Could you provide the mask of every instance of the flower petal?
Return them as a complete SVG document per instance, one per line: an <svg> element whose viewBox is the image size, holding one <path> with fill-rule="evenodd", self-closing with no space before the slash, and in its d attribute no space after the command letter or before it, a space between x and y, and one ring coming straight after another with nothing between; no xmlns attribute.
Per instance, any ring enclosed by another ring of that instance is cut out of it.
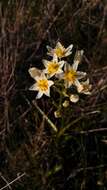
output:
<svg viewBox="0 0 107 190"><path fill-rule="evenodd" d="M73 44L69 45L66 49L66 51L71 51L73 47Z"/></svg>
<svg viewBox="0 0 107 190"><path fill-rule="evenodd" d="M47 54L47 55L52 56L53 56L54 52L52 47L51 49L51 47L47 45L46 47L48 51Z"/></svg>
<svg viewBox="0 0 107 190"><path fill-rule="evenodd" d="M89 79L85 80L87 81L81 82L81 84L83 87L83 89L78 89L78 92L81 93L88 95L92 94L91 93L90 91L92 87L91 83L90 85L89 83Z"/></svg>
<svg viewBox="0 0 107 190"><path fill-rule="evenodd" d="M52 80L48 80L48 84L50 88L52 85L54 85L54 82Z"/></svg>
<svg viewBox="0 0 107 190"><path fill-rule="evenodd" d="M56 54L53 55L53 60L51 61L55 62L58 62L58 58Z"/></svg>
<svg viewBox="0 0 107 190"><path fill-rule="evenodd" d="M45 67L47 67L47 66L49 63L49 61L44 59L42 61Z"/></svg>
<svg viewBox="0 0 107 190"><path fill-rule="evenodd" d="M64 72L63 71L61 68L59 68L55 75L56 77L56 74L60 74Z"/></svg>
<svg viewBox="0 0 107 190"><path fill-rule="evenodd" d="M86 76L86 72L83 72L77 71L77 78L80 79L84 78Z"/></svg>
<svg viewBox="0 0 107 190"><path fill-rule="evenodd" d="M65 62L66 61L61 60L63 61L59 61L60 68L62 68L64 66Z"/></svg>
<svg viewBox="0 0 107 190"><path fill-rule="evenodd" d="M36 97L36 99L40 99L43 95L43 92L39 91Z"/></svg>
<svg viewBox="0 0 107 190"><path fill-rule="evenodd" d="M77 71L78 65L77 61L76 63L75 61L72 66L73 70Z"/></svg>
<svg viewBox="0 0 107 190"><path fill-rule="evenodd" d="M52 50L51 52L47 52L47 56L48 55L52 57L54 55L54 51Z"/></svg>
<svg viewBox="0 0 107 190"><path fill-rule="evenodd" d="M79 81L78 80L77 78L74 82L75 85L79 91L82 91L83 87Z"/></svg>
<svg viewBox="0 0 107 190"><path fill-rule="evenodd" d="M83 50L77 50L74 58L74 63L75 61L78 65L80 63L84 52Z"/></svg>
<svg viewBox="0 0 107 190"><path fill-rule="evenodd" d="M65 72L71 69L72 69L71 65L67 62L65 60L64 69Z"/></svg>
<svg viewBox="0 0 107 190"><path fill-rule="evenodd" d="M85 82L81 82L84 84L89 85L89 77Z"/></svg>
<svg viewBox="0 0 107 190"><path fill-rule="evenodd" d="M36 91L38 90L37 83L33 84L29 89L29 90Z"/></svg>
<svg viewBox="0 0 107 190"><path fill-rule="evenodd" d="M58 72L55 76L60 80L61 80L65 77L64 76L63 72L59 73Z"/></svg>
<svg viewBox="0 0 107 190"><path fill-rule="evenodd" d="M34 67L33 67L28 70L28 71L31 77L35 79L36 76L40 76L42 71Z"/></svg>
<svg viewBox="0 0 107 190"><path fill-rule="evenodd" d="M47 96L50 97L50 87L48 90L43 93Z"/></svg>
<svg viewBox="0 0 107 190"><path fill-rule="evenodd" d="M47 73L48 71L47 67L46 69L43 70L44 73Z"/></svg>
<svg viewBox="0 0 107 190"><path fill-rule="evenodd" d="M59 42L57 42L56 47L56 48L60 48L63 49L65 47Z"/></svg>
<svg viewBox="0 0 107 190"><path fill-rule="evenodd" d="M69 56L72 52L71 51L67 51L65 54L65 57Z"/></svg>
<svg viewBox="0 0 107 190"><path fill-rule="evenodd" d="M53 50L48 44L46 47L49 52Z"/></svg>
<svg viewBox="0 0 107 190"><path fill-rule="evenodd" d="M87 95L91 95L91 92L89 91L82 91L83 94Z"/></svg>

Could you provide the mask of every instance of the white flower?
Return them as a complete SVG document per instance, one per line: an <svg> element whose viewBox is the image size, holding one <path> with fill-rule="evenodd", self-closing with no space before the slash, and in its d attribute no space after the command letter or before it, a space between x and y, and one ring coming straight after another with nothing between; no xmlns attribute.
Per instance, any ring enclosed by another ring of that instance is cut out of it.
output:
<svg viewBox="0 0 107 190"><path fill-rule="evenodd" d="M70 101L74 103L78 102L79 100L79 96L76 94L71 94L70 97Z"/></svg>
<svg viewBox="0 0 107 190"><path fill-rule="evenodd" d="M55 55L59 58L61 58L69 56L72 52L71 49L72 51L73 45L72 44L70 45L66 48L59 42L57 42L56 47L54 49L49 46L47 46L48 52L47 54L51 56L54 56Z"/></svg>
<svg viewBox="0 0 107 190"><path fill-rule="evenodd" d="M46 73L47 74L49 78L55 75L63 73L62 67L64 66L64 61L59 61L58 63L58 59L57 56L54 56L52 60L51 61L45 60L43 60L44 65L46 69L44 69L44 73Z"/></svg>
<svg viewBox="0 0 107 190"><path fill-rule="evenodd" d="M84 72L77 71L78 65L77 61L76 63L75 61L72 66L70 64L66 63L65 65L64 72L65 70L63 77L63 78L65 82L65 88L69 88L70 86L74 85L78 88L82 90L83 87L82 86L80 82L78 81L81 79L85 77L86 75L86 73Z"/></svg>
<svg viewBox="0 0 107 190"><path fill-rule="evenodd" d="M90 91L92 87L91 83L90 85L89 83L89 79L85 80L87 81L81 82L82 88L82 89L77 88L78 92L81 93L88 95L92 94L91 93Z"/></svg>
<svg viewBox="0 0 107 190"><path fill-rule="evenodd" d="M50 87L55 83L51 80L48 80L43 72L40 76L36 76L35 78L36 82L30 89L31 90L38 91L37 97L36 98L38 99L42 97L44 93L46 96L50 96Z"/></svg>
<svg viewBox="0 0 107 190"><path fill-rule="evenodd" d="M33 67L28 70L28 71L31 76L31 77L35 79L36 76L40 76L42 72L42 70L40 70L34 67Z"/></svg>

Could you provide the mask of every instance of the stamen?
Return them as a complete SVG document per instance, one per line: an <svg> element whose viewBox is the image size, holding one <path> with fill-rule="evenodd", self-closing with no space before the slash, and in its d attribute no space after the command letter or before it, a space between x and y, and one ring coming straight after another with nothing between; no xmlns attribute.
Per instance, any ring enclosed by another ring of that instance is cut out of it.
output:
<svg viewBox="0 0 107 190"><path fill-rule="evenodd" d="M64 79L68 81L69 82L74 82L76 78L77 75L76 70L75 72L72 68L71 70L65 72Z"/></svg>
<svg viewBox="0 0 107 190"><path fill-rule="evenodd" d="M52 62L48 65L48 73L50 74L54 74L52 73L58 72L56 71L60 68L59 67L58 63Z"/></svg>
<svg viewBox="0 0 107 190"><path fill-rule="evenodd" d="M42 79L38 81L38 86L41 91L45 91L48 90L48 81L46 79Z"/></svg>

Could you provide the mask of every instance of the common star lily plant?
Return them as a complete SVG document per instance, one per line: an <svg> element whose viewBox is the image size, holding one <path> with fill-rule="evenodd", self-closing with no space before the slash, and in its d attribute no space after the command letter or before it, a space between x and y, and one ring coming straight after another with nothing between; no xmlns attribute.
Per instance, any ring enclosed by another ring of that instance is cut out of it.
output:
<svg viewBox="0 0 107 190"><path fill-rule="evenodd" d="M36 97L38 99L42 97L43 95L44 94L49 97L50 97L50 87L55 83L51 80L48 80L45 75L44 73L40 73L42 74L39 76L35 76L34 78L36 82L33 84L34 85L30 87L30 90L38 91L38 93Z"/></svg>
<svg viewBox="0 0 107 190"><path fill-rule="evenodd" d="M43 67L45 67L41 70L34 67L33 67L28 70L30 75L35 81L35 83L28 89L31 90L36 91L38 92L36 98L39 99L44 95L50 97L51 95L50 91L55 86L54 90L57 89L57 93L58 92L63 96L64 102L62 102L62 107L66 107L71 104L69 102L76 103L79 101L79 94L91 95L90 94L92 93L90 91L92 86L89 82L86 72L85 72L78 70L79 66L81 63L82 58L84 51L82 50L77 50L75 54L73 64L68 63L68 61L66 60L68 56L72 54L72 50L73 46L72 44L70 45L66 48L59 42L58 41L56 45L53 49L49 46L47 46L48 51L47 54L49 57L49 59L43 59ZM75 88L77 93L71 93L71 91ZM62 91L60 88L62 84ZM60 87L58 87L59 84ZM57 81L57 85L56 84Z"/></svg>
<svg viewBox="0 0 107 190"><path fill-rule="evenodd" d="M78 67L78 63L76 62L74 62L72 66L70 64L66 63L65 66L64 70L63 77L65 84L65 88L68 88L72 86L73 85L74 85L80 89L81 87L82 89L82 86L80 82L78 81L81 79L85 77L86 75L86 73L85 72L77 71Z"/></svg>
<svg viewBox="0 0 107 190"><path fill-rule="evenodd" d="M63 73L62 67L64 66L64 61L62 60L63 61L58 61L58 58L55 54L53 58L51 61L45 60L43 60L43 63L45 67L44 72L45 73L47 74L49 78L53 77L55 75Z"/></svg>
<svg viewBox="0 0 107 190"><path fill-rule="evenodd" d="M55 55L59 58L61 58L69 56L72 52L73 45L72 44L70 45L66 48L59 42L58 41L55 47L56 48L52 48L49 46L47 46L48 51L47 54L53 57Z"/></svg>

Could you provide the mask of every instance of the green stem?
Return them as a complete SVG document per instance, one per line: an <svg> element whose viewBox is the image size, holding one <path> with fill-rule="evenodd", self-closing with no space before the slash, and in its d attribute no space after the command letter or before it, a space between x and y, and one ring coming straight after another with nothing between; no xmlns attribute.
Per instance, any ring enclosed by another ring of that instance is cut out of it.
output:
<svg viewBox="0 0 107 190"><path fill-rule="evenodd" d="M33 104L41 114L43 117L49 124L51 126L56 133L58 130L54 123L50 120L47 116L41 109L37 104L35 101L32 102Z"/></svg>

